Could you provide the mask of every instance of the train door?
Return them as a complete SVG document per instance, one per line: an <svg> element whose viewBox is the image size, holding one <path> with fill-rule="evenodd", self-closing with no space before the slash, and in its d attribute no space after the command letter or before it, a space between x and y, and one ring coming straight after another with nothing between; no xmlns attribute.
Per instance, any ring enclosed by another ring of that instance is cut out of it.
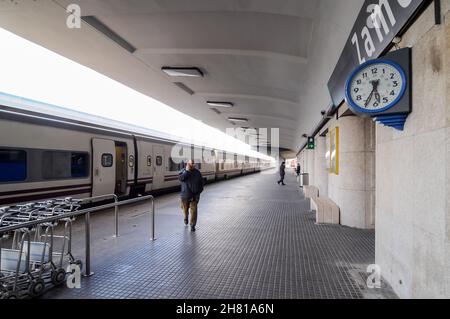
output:
<svg viewBox="0 0 450 319"><path fill-rule="evenodd" d="M127 144L122 142L115 142L115 146L116 162L115 166L116 170L115 187L115 194L120 196L121 195L126 194L127 180Z"/></svg>
<svg viewBox="0 0 450 319"><path fill-rule="evenodd" d="M115 142L111 140L101 139L92 139L93 159L92 164L93 162L92 196L96 196L110 194L114 193L116 183L116 169L114 165L116 156Z"/></svg>
<svg viewBox="0 0 450 319"><path fill-rule="evenodd" d="M154 145L153 148L154 167L153 182L153 189L160 189L164 187L165 170L164 151L164 146Z"/></svg>

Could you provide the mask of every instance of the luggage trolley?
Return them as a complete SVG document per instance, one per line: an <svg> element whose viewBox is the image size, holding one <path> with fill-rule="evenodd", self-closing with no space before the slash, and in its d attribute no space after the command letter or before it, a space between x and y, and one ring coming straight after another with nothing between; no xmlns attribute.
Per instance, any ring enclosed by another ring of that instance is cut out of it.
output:
<svg viewBox="0 0 450 319"><path fill-rule="evenodd" d="M71 198L64 198L20 205L0 208L0 228L6 226L19 226L22 222L37 221L36 226L29 228L19 228L13 232L11 249L3 249L3 242L11 242L11 233L0 235L0 298L11 298L36 297L41 295L50 284L54 286L60 285L65 281L66 275L64 268L65 256L69 264L77 264L82 267L81 261L75 259L71 252L72 232L72 222L76 219L72 217L66 217L47 223L46 219L76 211L81 207L81 200L75 200ZM59 223L63 224L63 235L55 235L55 229Z"/></svg>

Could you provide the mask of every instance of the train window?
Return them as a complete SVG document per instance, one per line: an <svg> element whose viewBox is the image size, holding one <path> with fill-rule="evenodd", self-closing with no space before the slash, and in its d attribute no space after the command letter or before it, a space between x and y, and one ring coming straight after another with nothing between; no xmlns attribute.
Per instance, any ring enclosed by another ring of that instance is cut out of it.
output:
<svg viewBox="0 0 450 319"><path fill-rule="evenodd" d="M163 162L162 156L157 156L156 159L156 164L157 166L161 166Z"/></svg>
<svg viewBox="0 0 450 319"><path fill-rule="evenodd" d="M71 155L71 176L75 178L83 177L87 177L89 174L88 175L89 167L89 157L88 153L77 153L73 152Z"/></svg>
<svg viewBox="0 0 450 319"><path fill-rule="evenodd" d="M103 167L112 167L113 165L113 155L108 153L103 153L101 157L101 163Z"/></svg>
<svg viewBox="0 0 450 319"><path fill-rule="evenodd" d="M27 176L27 155L25 151L18 150L14 150L0 149L0 182L13 182L22 181L26 180Z"/></svg>
<svg viewBox="0 0 450 319"><path fill-rule="evenodd" d="M147 156L147 166L151 166L152 164L152 157L151 156Z"/></svg>
<svg viewBox="0 0 450 319"><path fill-rule="evenodd" d="M169 171L177 171L181 170L182 166L182 163L178 163L174 161L172 157L169 157Z"/></svg>
<svg viewBox="0 0 450 319"><path fill-rule="evenodd" d="M84 177L88 176L88 153L75 152L57 151L44 151L42 155L42 177L48 180L52 179L73 178L77 178Z"/></svg>

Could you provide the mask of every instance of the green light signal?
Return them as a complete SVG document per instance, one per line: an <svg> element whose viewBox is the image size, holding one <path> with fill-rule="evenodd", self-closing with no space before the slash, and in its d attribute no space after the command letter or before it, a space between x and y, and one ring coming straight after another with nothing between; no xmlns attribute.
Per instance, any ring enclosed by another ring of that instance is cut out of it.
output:
<svg viewBox="0 0 450 319"><path fill-rule="evenodd" d="M315 148L315 141L313 137L308 137L307 148L307 149L314 150Z"/></svg>

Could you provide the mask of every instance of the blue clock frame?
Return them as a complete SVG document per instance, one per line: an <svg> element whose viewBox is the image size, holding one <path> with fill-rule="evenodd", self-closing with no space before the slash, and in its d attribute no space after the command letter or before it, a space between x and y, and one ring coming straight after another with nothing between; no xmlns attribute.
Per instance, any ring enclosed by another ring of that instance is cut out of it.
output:
<svg viewBox="0 0 450 319"><path fill-rule="evenodd" d="M345 97L346 101L352 109L358 112L366 114L378 114L387 111L393 107L402 99L405 94L406 90L408 86L408 81L405 70L397 63L391 60L383 59L377 59L373 60L370 60L362 64L355 69L348 78L346 82L345 91ZM383 108L374 110L370 110L362 108L355 103L351 97L350 90L350 86L352 81L356 75L363 69L371 65L380 63L384 63L392 66L399 71L403 81L403 86L400 93L396 99L388 105Z"/></svg>

